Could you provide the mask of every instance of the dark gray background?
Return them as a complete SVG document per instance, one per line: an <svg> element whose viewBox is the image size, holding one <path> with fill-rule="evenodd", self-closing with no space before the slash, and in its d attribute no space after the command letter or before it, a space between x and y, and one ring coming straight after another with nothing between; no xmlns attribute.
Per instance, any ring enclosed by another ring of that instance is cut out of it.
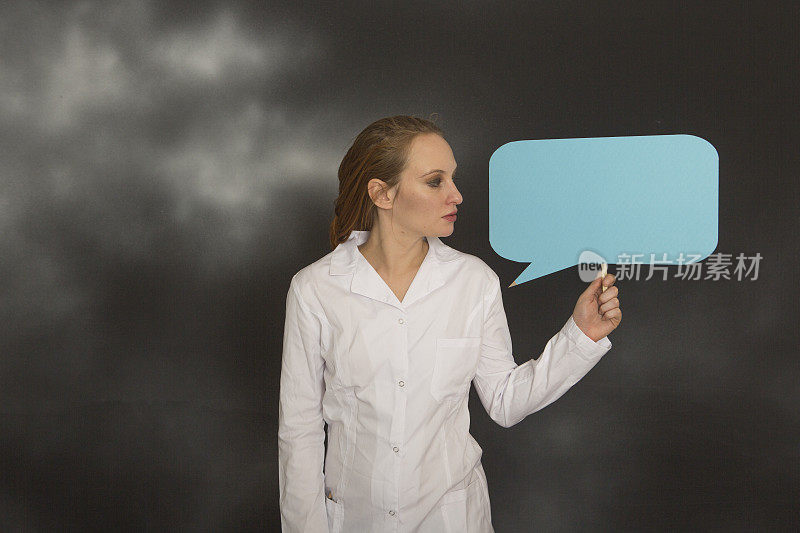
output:
<svg viewBox="0 0 800 533"><path fill-rule="evenodd" d="M763 256L758 281L620 281L624 323L610 337L615 346L579 384L559 401L508 430L493 424L471 392L472 431L482 448L497 532L541 530L789 529L797 525L800 490L800 370L798 366L798 82L800 10L797 3L583 2L356 2L305 4L290 2L3 2L0 10L0 520L4 530L100 529L271 530L278 527L277 402L285 297L291 275L330 250L327 240L339 161L357 133L374 119L397 113L438 114L459 164L463 202L451 246L487 260L507 286L525 266L498 257L488 244L487 162L494 149L511 140L686 133L704 137L718 149L720 168L719 252ZM503 292L518 363L536 355L569 315L583 286L574 267ZM597 188L597 208L625 225L625 213L614 210L614 191Z"/></svg>

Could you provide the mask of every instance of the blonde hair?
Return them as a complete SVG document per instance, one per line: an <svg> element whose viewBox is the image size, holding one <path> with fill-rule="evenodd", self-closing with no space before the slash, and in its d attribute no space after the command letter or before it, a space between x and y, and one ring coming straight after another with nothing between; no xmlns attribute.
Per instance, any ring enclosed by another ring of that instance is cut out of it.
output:
<svg viewBox="0 0 800 533"><path fill-rule="evenodd" d="M380 119L367 126L356 138L342 160L338 170L339 192L335 201L334 216L330 226L330 241L332 249L340 243L346 241L352 230L371 230L376 216L376 207L367 191L367 185L370 180L376 178L382 180L390 189L398 184L401 172L405 168L413 139L420 134L433 133L444 137L443 131L433 122L434 116L429 120L409 115L398 115Z"/></svg>

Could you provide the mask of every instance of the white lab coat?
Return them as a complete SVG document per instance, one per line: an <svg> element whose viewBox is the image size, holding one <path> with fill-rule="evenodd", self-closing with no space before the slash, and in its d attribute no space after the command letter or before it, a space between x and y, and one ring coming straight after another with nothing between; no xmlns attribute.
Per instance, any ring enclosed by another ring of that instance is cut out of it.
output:
<svg viewBox="0 0 800 533"><path fill-rule="evenodd" d="M430 247L402 303L356 247L368 239L368 231L353 231L345 243L293 276L287 298L279 401L279 476L281 521L284 532L493 532L486 476L480 461L482 449L469 433L468 393L471 382L491 419L506 428L556 400L591 369L612 345L606 337L594 343L570 319L547 344L540 358L516 365L497 274L479 258L450 248L435 237L426 237ZM327 423L327 450L325 454L323 421Z"/></svg>

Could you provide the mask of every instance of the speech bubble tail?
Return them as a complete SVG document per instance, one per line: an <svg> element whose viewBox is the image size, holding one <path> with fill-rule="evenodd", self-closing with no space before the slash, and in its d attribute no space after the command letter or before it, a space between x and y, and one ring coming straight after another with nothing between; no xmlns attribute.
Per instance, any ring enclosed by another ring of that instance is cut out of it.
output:
<svg viewBox="0 0 800 533"><path fill-rule="evenodd" d="M531 262L525 269L509 286L509 288L532 280L540 276L536 271L536 269Z"/></svg>

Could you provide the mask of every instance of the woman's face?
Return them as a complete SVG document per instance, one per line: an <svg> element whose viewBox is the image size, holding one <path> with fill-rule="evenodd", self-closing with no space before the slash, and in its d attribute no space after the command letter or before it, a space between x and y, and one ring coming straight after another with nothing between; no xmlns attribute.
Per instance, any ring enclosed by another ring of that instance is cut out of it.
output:
<svg viewBox="0 0 800 533"><path fill-rule="evenodd" d="M392 223L395 227L399 225L407 232L424 236L446 237L454 232L454 217L444 218L454 212L463 199L453 181L456 165L452 151L448 143L440 135L428 133L417 135L412 142L407 164L400 176L400 185L395 191L392 213Z"/></svg>

